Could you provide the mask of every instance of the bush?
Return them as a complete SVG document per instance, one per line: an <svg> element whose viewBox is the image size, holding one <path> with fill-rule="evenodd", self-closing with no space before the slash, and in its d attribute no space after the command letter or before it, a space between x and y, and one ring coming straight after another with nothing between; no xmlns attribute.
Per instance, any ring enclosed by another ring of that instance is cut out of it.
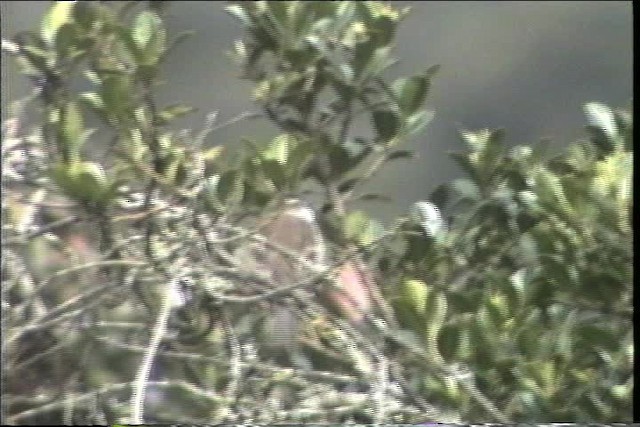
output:
<svg viewBox="0 0 640 427"><path fill-rule="evenodd" d="M184 105L158 106L154 96L165 57L188 33L179 34L169 43L162 16L166 2L130 3L59 2L52 5L37 32L25 32L2 44L34 84L33 96L13 104L12 117L3 124L3 235L2 280L4 420L11 424L79 423L366 422L483 421L516 422L569 421L630 422L632 381L631 294L631 233L632 115L595 103L586 104L589 138L569 147L566 153L549 159L542 146L503 148L503 131L461 132L469 152L452 154L469 177L440 186L431 196L386 228L351 206L354 200L382 199L384 195L359 193L360 186L389 162L412 157L400 144L426 126L433 115L423 107L438 66L391 82L385 78L396 28L408 11L377 2L268 2L234 3L226 8L244 27L246 37L234 45L233 56L254 86L253 97L265 117L282 132L270 142L244 140L238 152L229 153L226 145L204 147L205 136L219 128L213 114L198 134L172 131L174 121L192 110ZM265 218L275 218L295 198L307 191L320 201L318 227L310 236L326 256L295 253L262 236ZM279 335L279 310L284 307L298 319L292 335ZM286 264L296 279L282 288L268 262ZM370 118L373 137L355 136L353 122L361 115ZM91 113L103 122L106 145L84 123ZM287 354L272 350L278 336L295 343ZM33 127L25 122L25 110L35 105L41 110ZM92 89L78 94L73 83L83 75Z"/></svg>

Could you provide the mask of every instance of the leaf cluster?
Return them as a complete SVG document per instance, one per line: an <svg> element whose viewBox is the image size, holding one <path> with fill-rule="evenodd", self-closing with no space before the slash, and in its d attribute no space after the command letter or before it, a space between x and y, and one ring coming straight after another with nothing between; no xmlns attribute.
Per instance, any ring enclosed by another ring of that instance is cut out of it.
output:
<svg viewBox="0 0 640 427"><path fill-rule="evenodd" d="M430 351L427 356L444 364L463 363L475 373L477 384L508 419L521 421L558 420L628 419L632 385L632 208L631 193L632 165L632 116L624 110L615 111L600 103L585 104L589 138L569 145L565 153L552 157L545 155L546 145L503 147L504 131L461 131L461 136L469 150L451 154L468 176L442 185L432 195L431 200L446 211L449 220L434 233L425 227L432 222L415 220L402 227L383 262L401 289L394 305L409 338ZM471 400L459 385L430 374L425 363L434 363L412 355L406 362L420 366L422 392L439 395L451 406L464 409L470 419L482 411L496 418L490 407Z"/></svg>
<svg viewBox="0 0 640 427"><path fill-rule="evenodd" d="M193 108L180 104L158 106L155 97L166 55L190 33L181 33L169 42L162 14L167 2L54 2L39 27L2 43L34 85L33 95L23 103L15 103L12 118L3 124L2 263L3 365L3 415L9 423L129 423L141 398L155 422L391 422L456 421L630 420L631 350L632 115L594 102L586 105L588 139L549 159L543 146L504 148L504 131L460 132L469 150L452 154L467 176L442 186L387 228L352 206L353 201L386 200L385 194L361 194L360 186L391 161L413 157L400 143L420 132L433 115L423 108L437 67L389 82L384 73L396 61L391 57L395 32L408 11L383 2L260 1L233 3L225 9L243 25L244 38L235 43L232 55L253 85L253 99L280 134L270 140L243 140L241 149L232 154L222 145L205 147L206 136L221 127L212 113L199 133L172 131L173 124ZM309 272L306 280L282 291L261 271L252 270L241 249L256 243L260 217L277 211L283 200L311 189L322 206L319 218L332 256L326 270L311 266L298 254L287 254ZM335 267L351 258L373 267L381 288L365 325L354 326L309 291L334 286ZM312 370L292 369L267 353L264 327L274 301L294 308L303 321L301 343ZM91 113L103 122L109 140L103 157L96 154L97 136L84 124ZM42 110L36 126L29 127L22 116L26 104L36 101ZM359 117L369 118L371 136L357 136L354 124ZM91 89L76 94L73 81L84 77ZM261 114L249 113L228 123Z"/></svg>

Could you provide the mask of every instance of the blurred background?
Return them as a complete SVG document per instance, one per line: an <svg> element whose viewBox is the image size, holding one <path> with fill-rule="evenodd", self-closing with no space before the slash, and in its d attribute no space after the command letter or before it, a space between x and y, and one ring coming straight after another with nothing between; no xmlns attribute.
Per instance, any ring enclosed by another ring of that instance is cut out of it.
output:
<svg viewBox="0 0 640 427"><path fill-rule="evenodd" d="M411 6L414 10L399 27L394 57L401 60L389 73L390 78L417 73L434 64L441 64L442 68L435 79L427 105L435 112L435 118L425 130L405 147L416 151L419 156L412 160L391 163L363 189L393 196L392 203L370 203L364 207L373 216L386 222L406 212L414 201L427 198L436 185L459 177L461 172L445 153L449 150L462 150L464 146L457 133L457 129L506 128L508 145L533 144L543 138L551 139L553 147L560 148L582 136L584 121L582 104L595 100L616 107L629 106L632 96L632 18L631 1L491 2L421 2L393 2L396 7ZM249 82L238 79L239 70L225 53L242 34L240 25L224 11L225 2L172 1L166 16L169 35L193 29L196 33L171 54L164 69L167 84L158 91L159 105L180 102L197 107L197 111L179 122L178 127L200 129L207 114L217 110L219 124L243 112L258 110L251 102ZM8 38L23 30L35 30L50 1L21 2L2 1L2 38ZM261 119L241 123L210 135L208 145L232 144L244 136L263 142L276 135L276 129ZM2 55L2 121L8 117L8 104L31 93L29 83L20 75L14 62Z"/></svg>

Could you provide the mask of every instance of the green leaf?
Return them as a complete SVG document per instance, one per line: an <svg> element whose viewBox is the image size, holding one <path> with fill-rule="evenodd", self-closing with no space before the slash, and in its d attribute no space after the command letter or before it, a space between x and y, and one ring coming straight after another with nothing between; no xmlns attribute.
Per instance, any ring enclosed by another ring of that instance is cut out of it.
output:
<svg viewBox="0 0 640 427"><path fill-rule="evenodd" d="M226 209L235 208L241 203L244 197L244 175L237 171L231 170L223 173L218 183L218 195L225 204Z"/></svg>
<svg viewBox="0 0 640 427"><path fill-rule="evenodd" d="M509 309L508 302L504 295L500 294L492 294L488 299L485 304L485 306L493 324L501 327L508 317L510 311Z"/></svg>
<svg viewBox="0 0 640 427"><path fill-rule="evenodd" d="M467 175L472 179L477 180L476 165L472 161L469 153L453 152L449 152L448 154Z"/></svg>
<svg viewBox="0 0 640 427"><path fill-rule="evenodd" d="M61 58L69 57L73 59L77 57L84 52L77 47L79 36L75 25L71 23L66 23L58 29L55 41L55 46L58 57Z"/></svg>
<svg viewBox="0 0 640 427"><path fill-rule="evenodd" d="M417 109L421 107L425 97L427 88L426 80L421 76L414 76L410 77L397 79L392 85L393 92L395 93L400 109L404 114L413 112Z"/></svg>
<svg viewBox="0 0 640 427"><path fill-rule="evenodd" d="M316 155L316 151L311 143L303 143L298 139L290 151L287 163L287 171L288 179L293 183L297 183L301 180L303 175L308 171L309 167Z"/></svg>
<svg viewBox="0 0 640 427"><path fill-rule="evenodd" d="M372 57L374 53L375 49L375 44L370 40L356 44L353 64L353 68L356 77L360 77L364 72L368 64L372 61Z"/></svg>
<svg viewBox="0 0 640 427"><path fill-rule="evenodd" d="M491 137L491 131L488 129L484 129L479 131L475 131L461 130L459 133L464 142L468 144L470 149L474 151L483 151L485 148Z"/></svg>
<svg viewBox="0 0 640 427"><path fill-rule="evenodd" d="M467 179L457 179L451 184L451 188L463 199L466 199L474 201L479 201L481 196L480 191L477 185L473 182Z"/></svg>
<svg viewBox="0 0 640 427"><path fill-rule="evenodd" d="M397 150L390 153L386 156L386 161L390 161L400 159L410 159L415 157L416 156L415 152L414 152L410 150Z"/></svg>
<svg viewBox="0 0 640 427"><path fill-rule="evenodd" d="M393 336L390 338L406 347L411 349L419 354L424 352L421 337L416 334L413 330L401 329L394 332Z"/></svg>
<svg viewBox="0 0 640 427"><path fill-rule="evenodd" d="M326 18L332 17L332 15L338 13L340 17L346 15L350 17L354 9L352 4L344 4L350 2L328 2L321 0L304 1L305 6L311 15L315 17L315 22L322 22ZM344 6L351 6L345 9ZM338 12L338 8L343 8Z"/></svg>
<svg viewBox="0 0 640 427"><path fill-rule="evenodd" d="M349 213L346 218L344 224L344 228L345 234L348 238L352 239L358 236L366 226L369 220L368 216L364 212L360 211L355 211Z"/></svg>
<svg viewBox="0 0 640 427"><path fill-rule="evenodd" d="M386 46L390 44L393 40L395 36L397 27L398 21L385 16L382 16L375 19L372 24L370 32L372 38L377 45L382 46Z"/></svg>
<svg viewBox="0 0 640 427"><path fill-rule="evenodd" d="M393 200L388 196L384 195L375 193L367 193L357 197L355 200L368 201L375 201L390 202Z"/></svg>
<svg viewBox="0 0 640 427"><path fill-rule="evenodd" d="M101 112L105 110L105 106L101 97L97 93L93 92L84 92L79 95L80 101L84 102L96 111Z"/></svg>
<svg viewBox="0 0 640 427"><path fill-rule="evenodd" d="M368 78L381 75L384 70L396 62L395 60L389 58L389 54L391 50L391 46L385 46L383 47L377 48L370 54L370 58L366 64L366 66L358 72L359 68L359 64L356 63L355 69L359 84L363 84Z"/></svg>
<svg viewBox="0 0 640 427"><path fill-rule="evenodd" d="M161 19L153 11L145 10L138 15L133 25L131 35L134 41L140 50L145 49L147 45L156 34L161 26Z"/></svg>
<svg viewBox="0 0 640 427"><path fill-rule="evenodd" d="M440 66L433 66L421 75L398 79L393 83L392 88L398 101L400 108L404 115L411 115L417 112L422 106L428 95L432 77L438 70Z"/></svg>
<svg viewBox="0 0 640 427"><path fill-rule="evenodd" d="M618 129L613 111L608 107L606 105L595 102L585 104L584 109L589 125L593 126L602 130L609 139L615 139L618 134Z"/></svg>
<svg viewBox="0 0 640 427"><path fill-rule="evenodd" d="M443 207L447 206L449 199L450 194L450 190L449 186L445 183L446 184L440 184L431 194L429 198L435 205Z"/></svg>
<svg viewBox="0 0 640 427"><path fill-rule="evenodd" d="M261 158L268 160L274 160L281 164L287 164L291 152L299 143L298 139L294 135L288 134L280 134L273 139L265 150L261 154Z"/></svg>
<svg viewBox="0 0 640 427"><path fill-rule="evenodd" d="M400 129L400 119L395 112L388 110L375 110L372 115L375 128L381 141L386 142L396 137Z"/></svg>
<svg viewBox="0 0 640 427"><path fill-rule="evenodd" d="M431 202L423 201L419 201L414 203L411 209L411 218L420 225L428 237L439 237L446 231L447 227L437 206Z"/></svg>
<svg viewBox="0 0 640 427"><path fill-rule="evenodd" d="M406 126L405 133L409 135L415 135L431 122L435 114L433 111L425 111L423 110L409 116L406 121Z"/></svg>
<svg viewBox="0 0 640 427"><path fill-rule="evenodd" d="M480 169L479 169L484 177L492 177L502 160L504 150L503 141L505 134L504 129L496 129L498 130L491 131L484 147L480 153Z"/></svg>
<svg viewBox="0 0 640 427"><path fill-rule="evenodd" d="M570 312L566 318L558 328L558 334L556 344L557 351L568 360L571 358L574 344L574 328L577 323L578 311L579 310L575 309Z"/></svg>
<svg viewBox="0 0 640 427"><path fill-rule="evenodd" d="M90 30L94 22L99 18L99 14L97 8L100 6L96 6L93 2L79 1L81 2L75 2L74 13L74 19L80 26L86 30Z"/></svg>
<svg viewBox="0 0 640 427"><path fill-rule="evenodd" d="M223 213L225 210L225 206L218 196L219 192L218 188L220 180L220 175L216 174L207 178L203 189L204 195L204 201L206 206L210 209L217 213Z"/></svg>
<svg viewBox="0 0 640 427"><path fill-rule="evenodd" d="M444 358L448 360L455 356L460 344L459 343L461 334L460 329L457 325L448 325L444 326L438 339L438 346L440 349Z"/></svg>
<svg viewBox="0 0 640 427"><path fill-rule="evenodd" d="M247 12L245 6L241 4L233 4L224 8L225 11L240 21L244 26L249 27L253 25L253 21L251 17Z"/></svg>
<svg viewBox="0 0 640 427"><path fill-rule="evenodd" d="M430 67L425 71L424 76L429 80L430 80L435 76L437 75L441 68L441 65L437 64Z"/></svg>
<svg viewBox="0 0 640 427"><path fill-rule="evenodd" d="M83 143L84 127L82 114L79 108L75 102L68 102L61 111L61 121L59 131L59 140L63 147L61 147L69 158L74 159L78 158L79 154L79 150Z"/></svg>
<svg viewBox="0 0 640 427"><path fill-rule="evenodd" d="M342 193L347 192L353 189L361 180L361 178L351 178L340 184L337 189L339 193Z"/></svg>
<svg viewBox="0 0 640 427"><path fill-rule="evenodd" d="M446 295L440 291L429 296L427 300L426 313L424 326L425 328L425 338L430 349L431 354L433 355L437 354L437 339L444 324L446 318L448 305Z"/></svg>
<svg viewBox="0 0 640 427"><path fill-rule="evenodd" d="M149 10L145 10L139 14L134 23L130 36L135 46L128 46L136 58L137 62L140 67L141 78L154 78L157 71L155 67L165 51L166 35L162 20L156 13ZM127 42L127 37L123 34L123 41Z"/></svg>
<svg viewBox="0 0 640 427"><path fill-rule="evenodd" d="M165 52L164 55L166 55L189 38L195 35L195 31L183 31L179 33L175 36L175 37L170 43Z"/></svg>
<svg viewBox="0 0 640 427"><path fill-rule="evenodd" d="M272 182L274 186L278 189L284 189L289 182L287 178L287 165L280 162L276 160L263 160L261 163L261 167L268 180Z"/></svg>
<svg viewBox="0 0 640 427"><path fill-rule="evenodd" d="M157 114L160 120L160 124L163 125L167 124L176 118L181 117L191 112L195 111L195 108L181 104L173 104L165 108Z"/></svg>
<svg viewBox="0 0 640 427"><path fill-rule="evenodd" d="M404 14L404 12L399 12L388 4L381 2L375 2L355 2L358 14L371 34L371 38L376 46L386 46L392 41L395 34L395 30L400 19Z"/></svg>
<svg viewBox="0 0 640 427"><path fill-rule="evenodd" d="M103 80L100 91L102 99L108 113L118 117L122 118L123 113L127 115L130 107L132 90L131 83L128 77L119 75L107 75Z"/></svg>
<svg viewBox="0 0 640 427"><path fill-rule="evenodd" d="M23 74L32 77L40 78L49 71L48 64L48 59L53 57L53 52L45 50L33 45L26 45L21 48L22 55L18 56L17 61Z"/></svg>
<svg viewBox="0 0 640 427"><path fill-rule="evenodd" d="M202 158L207 162L215 161L222 153L225 147L221 146L215 146L202 152Z"/></svg>
<svg viewBox="0 0 640 427"><path fill-rule="evenodd" d="M94 162L74 161L70 163L60 163L53 166L52 172L52 176L54 180L65 192L70 197L81 202L87 202L103 206L113 197L112 189L108 182L102 166Z"/></svg>
<svg viewBox="0 0 640 427"><path fill-rule="evenodd" d="M404 246L405 250L403 257L408 261L418 264L422 263L430 256L430 249L432 246L432 241L424 238L423 232L417 225L415 226L407 226L409 232L411 233L404 236Z"/></svg>
<svg viewBox="0 0 640 427"><path fill-rule="evenodd" d="M76 2L64 1L58 1L53 4L45 16L42 23L41 30L41 35L44 40L51 45L54 44L58 31L63 25L72 22L73 17L72 12Z"/></svg>
<svg viewBox="0 0 640 427"><path fill-rule="evenodd" d="M286 2L271 1L266 3L267 4L272 17L275 19L279 27L284 29L288 27L288 20L290 10L295 7L296 1Z"/></svg>
<svg viewBox="0 0 640 427"><path fill-rule="evenodd" d="M103 167L97 163L93 162L81 162L76 173L77 180L81 192L80 196L86 200L92 202L102 202L105 195L106 190L108 190L108 183Z"/></svg>
<svg viewBox="0 0 640 427"><path fill-rule="evenodd" d="M329 160L331 168L331 174L334 179L339 179L343 177L343 175L348 173L358 166L370 154L371 150L369 147L362 147L351 141L347 141L346 143L338 145L331 145L329 148Z"/></svg>
<svg viewBox="0 0 640 427"><path fill-rule="evenodd" d="M402 281L401 292L402 297L405 301L406 306L412 309L418 316L424 316L426 312L427 302L429 294L429 289L426 283L420 280L414 279L409 279Z"/></svg>
<svg viewBox="0 0 640 427"><path fill-rule="evenodd" d="M357 242L361 247L367 247L376 242L383 236L386 231L384 227L380 222L371 218L366 227L360 235Z"/></svg>

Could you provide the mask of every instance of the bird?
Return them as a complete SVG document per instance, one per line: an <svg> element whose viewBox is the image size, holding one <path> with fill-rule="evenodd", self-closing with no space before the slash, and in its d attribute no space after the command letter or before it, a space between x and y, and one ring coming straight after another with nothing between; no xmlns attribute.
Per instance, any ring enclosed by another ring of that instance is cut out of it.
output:
<svg viewBox="0 0 640 427"><path fill-rule="evenodd" d="M325 262L325 243L315 217L315 212L298 198L287 198L272 215L258 221L257 234L263 239L255 240L241 248L237 253L245 269L261 275L276 287L285 287L294 285L309 277L309 266L322 267ZM282 363L290 362L296 367L310 369L310 362L302 354L298 340L301 327L294 299L286 296L269 303L269 312L261 325L262 331L266 336L264 347L269 356ZM310 291L299 290L295 294L309 297ZM285 251L306 261L301 262L284 253Z"/></svg>
<svg viewBox="0 0 640 427"><path fill-rule="evenodd" d="M330 256L315 211L301 199L293 197L284 200L282 207L258 226L258 234L264 238L262 243L253 243L244 249L245 265L255 272L264 273L276 287L292 286L309 278L315 273L309 267L314 267L319 270L330 267ZM329 303L338 313L357 326L365 322L365 316L373 310L372 287L376 286L372 273L364 263L357 259L348 259L337 266L333 286L323 286L309 285L315 288L306 288L295 291L306 298L313 298L319 294L321 301ZM301 329L299 316L296 312L295 301L285 298L276 303L263 325L269 336L267 343L268 349L281 354L286 352L295 366L309 368L309 363L301 354L298 338ZM301 259L297 259L286 254L282 250Z"/></svg>

